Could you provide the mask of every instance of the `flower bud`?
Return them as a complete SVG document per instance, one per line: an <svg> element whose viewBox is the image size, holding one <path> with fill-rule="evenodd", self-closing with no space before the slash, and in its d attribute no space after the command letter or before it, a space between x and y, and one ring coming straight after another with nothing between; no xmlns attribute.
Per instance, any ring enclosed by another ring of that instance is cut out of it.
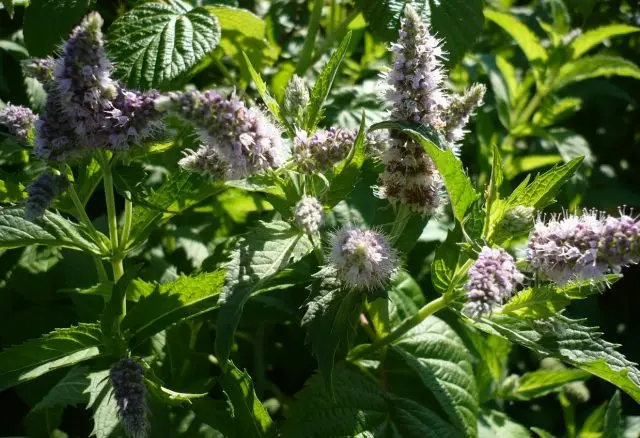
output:
<svg viewBox="0 0 640 438"><path fill-rule="evenodd" d="M295 220L298 227L309 234L313 234L317 233L322 223L324 216L323 205L314 197L305 196L296 204L295 211Z"/></svg>
<svg viewBox="0 0 640 438"><path fill-rule="evenodd" d="M522 233L528 232L532 227L534 223L534 216L535 208L533 207L519 205L508 210L498 224L495 230L496 235L503 236L507 238L510 236L516 236Z"/></svg>
<svg viewBox="0 0 640 438"><path fill-rule="evenodd" d="M304 110L310 100L309 90L304 80L298 76L294 74L291 78L285 90L284 107L287 113L299 121L303 118Z"/></svg>

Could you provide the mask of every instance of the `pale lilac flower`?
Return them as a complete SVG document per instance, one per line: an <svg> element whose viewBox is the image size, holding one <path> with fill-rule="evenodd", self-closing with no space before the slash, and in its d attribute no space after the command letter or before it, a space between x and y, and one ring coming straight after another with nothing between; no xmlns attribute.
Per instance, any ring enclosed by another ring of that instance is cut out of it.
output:
<svg viewBox="0 0 640 438"><path fill-rule="evenodd" d="M336 270L337 278L348 287L358 289L372 289L387 284L399 269L400 260L396 252L391 246L384 235L372 230L360 230L356 228L343 228L336 232L331 239L331 250L329 256L331 266Z"/></svg>
<svg viewBox="0 0 640 438"><path fill-rule="evenodd" d="M527 253L527 260L535 272L542 277L562 285L573 280L585 281L601 279L608 272L619 273L622 267L640 262L640 221L622 213L620 217L600 216L595 211L585 211L580 215L567 215L563 217L553 217L548 223L538 220L529 238Z"/></svg>
<svg viewBox="0 0 640 438"><path fill-rule="evenodd" d="M25 206L25 218L31 221L42 216L55 200L69 184L67 178L61 175L55 175L49 171L45 171L36 178L32 183L27 186L26 191L28 195Z"/></svg>
<svg viewBox="0 0 640 438"><path fill-rule="evenodd" d="M182 118L196 127L203 145L195 154L200 157L215 157L228 165L227 178L243 178L264 169L277 168L283 164L287 156L287 151L282 141L279 129L257 108L247 108L245 104L234 95L226 98L214 90L196 91L181 93L172 93L166 98L161 98L156 101L156 108L161 111L167 111ZM194 168L211 166L203 164L202 166L194 165Z"/></svg>
<svg viewBox="0 0 640 438"><path fill-rule="evenodd" d="M298 132L294 140L293 157L294 161L298 164L301 170L309 172L317 171L320 172L328 170L335 164L346 158L355 141L356 134L350 130L345 130L331 127L329 130L319 130L313 135L309 137L306 132L302 131Z"/></svg>
<svg viewBox="0 0 640 438"><path fill-rule="evenodd" d="M294 217L299 228L309 234L313 234L317 233L324 218L324 212L322 204L314 197L305 196L296 204Z"/></svg>
<svg viewBox="0 0 640 438"><path fill-rule="evenodd" d="M523 281L524 277L516 268L514 258L501 248L494 249L484 246L477 259L468 270L468 280L465 286L467 290L467 302L462 312L475 320L491 312L494 306L501 304L512 295L517 285Z"/></svg>
<svg viewBox="0 0 640 438"><path fill-rule="evenodd" d="M368 154L375 157L379 157L390 148L391 144L391 138L388 132L383 130L378 130L367 133L365 139L365 146Z"/></svg>
<svg viewBox="0 0 640 438"><path fill-rule="evenodd" d="M464 137L465 132L464 129L475 109L481 105L487 88L481 84L473 84L464 95L456 96L452 97L451 102L444 116L445 122L444 132L447 140L455 143L461 141Z"/></svg>
<svg viewBox="0 0 640 438"><path fill-rule="evenodd" d="M33 130L36 117L30 109L22 106L7 105L6 107L0 110L0 125L4 126L9 132L20 140L25 141Z"/></svg>
<svg viewBox="0 0 640 438"><path fill-rule="evenodd" d="M131 438L144 438L148 436L149 424L147 418L146 389L144 381L144 371L142 366L134 360L129 358L124 358L110 368L109 375L118 409L118 416L127 434Z"/></svg>

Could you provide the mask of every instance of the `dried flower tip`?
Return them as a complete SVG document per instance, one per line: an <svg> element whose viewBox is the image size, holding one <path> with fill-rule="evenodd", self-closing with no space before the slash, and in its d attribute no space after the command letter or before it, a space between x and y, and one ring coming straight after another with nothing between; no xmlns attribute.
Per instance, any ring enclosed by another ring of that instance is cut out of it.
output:
<svg viewBox="0 0 640 438"><path fill-rule="evenodd" d="M430 215L436 214L445 201L444 182L433 161L421 146L409 139L405 140L398 138L392 140L390 148L382 155L382 161L385 165L385 169L379 178L379 185L376 189L376 195L382 199L387 199L393 204L407 205L413 211L421 214Z"/></svg>
<svg viewBox="0 0 640 438"><path fill-rule="evenodd" d="M358 289L371 289L385 285L399 269L400 260L396 252L387 241L386 237L375 231L368 230L364 231L354 228L343 228L336 232L331 241L330 263L335 269L339 280L348 287Z"/></svg>
<svg viewBox="0 0 640 438"><path fill-rule="evenodd" d="M305 196L296 204L295 211L295 221L299 228L310 234L314 234L318 232L324 217L324 212L322 204L314 197Z"/></svg>
<svg viewBox="0 0 640 438"><path fill-rule="evenodd" d="M4 126L12 135L16 136L19 140L23 141L27 140L30 134L34 129L36 117L30 109L22 106L7 105L6 107L0 110L0 125Z"/></svg>
<svg viewBox="0 0 640 438"><path fill-rule="evenodd" d="M445 126L443 113L449 105L449 99L443 87L445 76L441 60L445 55L441 41L430 34L427 27L418 13L411 6L406 5L404 11L404 17L401 21L401 27L398 41L390 46L393 53L393 68L386 76L388 87L386 95L394 104L394 109L392 115L394 119L425 123L437 130L442 130Z"/></svg>
<svg viewBox="0 0 640 438"><path fill-rule="evenodd" d="M148 434L149 424L147 419L146 388L144 382L144 371L141 365L132 359L126 358L113 365L109 373L109 375L118 409L119 418L127 434L131 438L145 438Z"/></svg>
<svg viewBox="0 0 640 438"><path fill-rule="evenodd" d="M520 205L510 209L506 212L496 228L496 234L508 236L515 236L530 230L534 223L534 216L535 208L533 207Z"/></svg>
<svg viewBox="0 0 640 438"><path fill-rule="evenodd" d="M354 143L355 139L355 133L351 131L333 128L326 130L320 130L310 137L303 131L299 131L294 141L293 158L298 164L302 171L311 172L315 171L320 172L331 169L333 165L345 159Z"/></svg>
<svg viewBox="0 0 640 438"><path fill-rule="evenodd" d="M523 281L524 277L516 268L513 257L501 248L495 249L484 246L481 251L478 258L468 270L468 280L465 286L468 292L467 299L463 312L471 318L477 319L491 312L494 306L501 304L512 295L517 285Z"/></svg>
<svg viewBox="0 0 640 438"><path fill-rule="evenodd" d="M25 218L31 221L43 216L46 210L50 207L53 202L64 190L69 184L67 178L61 175L55 175L49 171L45 171L36 178L26 189L28 195L25 207Z"/></svg>
<svg viewBox="0 0 640 438"><path fill-rule="evenodd" d="M445 130L445 136L448 141L457 142L461 141L464 137L465 132L464 129L475 109L482 104L484 96L487 88L482 84L473 84L463 96L455 96L452 100L447 110L445 118L446 123Z"/></svg>
<svg viewBox="0 0 640 438"><path fill-rule="evenodd" d="M622 267L640 262L640 222L629 216L623 214L619 217L599 216L594 212L585 212L580 215L569 215L562 218L555 217L546 224L541 221L537 222L530 236L527 251L527 259L533 270L539 275L562 285L574 279L580 281L601 280L608 271L619 273Z"/></svg>
<svg viewBox="0 0 640 438"><path fill-rule="evenodd" d="M279 129L257 108L247 108L245 104L234 95L226 98L213 89L202 92L196 91L181 93L171 93L169 102L164 99L156 99L156 109L166 110L182 118L196 127L203 143L196 157L207 157L216 156L228 165L227 178L243 178L260 170L282 166L287 157L288 153L282 141ZM193 163L192 169L211 167L205 163L199 164Z"/></svg>
<svg viewBox="0 0 640 438"><path fill-rule="evenodd" d="M304 80L299 76L294 74L291 78L285 90L284 107L286 111L290 116L295 118L299 121L303 118L304 110L310 100L309 90Z"/></svg>

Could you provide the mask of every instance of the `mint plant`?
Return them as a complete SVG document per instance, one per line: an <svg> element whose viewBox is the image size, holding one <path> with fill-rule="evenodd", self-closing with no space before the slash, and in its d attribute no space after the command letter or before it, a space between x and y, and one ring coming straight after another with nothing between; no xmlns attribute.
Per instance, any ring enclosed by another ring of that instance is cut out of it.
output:
<svg viewBox="0 0 640 438"><path fill-rule="evenodd" d="M540 20L546 45L507 11L486 8L483 15L509 32L531 64L518 81L515 67L503 56L469 56L470 70L480 64L489 74L490 88L479 82L456 88L449 75L482 30L482 1L332 3L326 18L324 1L312 1L306 31L273 23L283 2L275 2L266 21L248 10L219 5L194 6L181 0L137 3L108 20L87 3L64 1L57 5L35 1L25 9L25 52L46 56L20 59L32 106L8 105L0 110L0 125L9 145L0 158L30 179L26 184L0 179L0 258L21 252L13 267L2 268L4 289L24 273L46 274L68 260L81 285L59 291L73 303L72 322L17 343L0 349L0 390L21 392L36 387L24 424L29 436L55 436L65 427L63 413L88 408L93 428L75 433L100 437L213 436L237 437L376 436L422 437L549 436L630 436L638 431L638 416L623 417L623 400L640 403L640 369L593 325L570 314L572 303L605 293L640 261L640 220L624 206L614 215L588 208L546 212L588 159L578 156L550 160L527 154L528 140L561 135L554 126L565 112L577 109L576 99L557 95L570 83L610 74L640 78L638 66L622 58L583 56L606 38L636 32L636 27L612 25L576 35L557 14L553 26ZM380 74L375 120L354 102L357 123L349 127L334 123L335 95L345 90L345 77L360 77L376 56L389 62ZM508 416L507 404L542 400L550 395L563 423L550 431L536 423L522 424ZM491 173L471 176L465 160L476 129L481 131L493 104L504 129L481 138L479 152ZM38 36L33 22L57 7L71 23L57 52ZM578 407L590 400L589 378L616 392L577 426ZM422 255L420 243L435 224L445 230L436 250ZM525 355L534 366L510 368L509 353ZM522 172L552 164L549 170L510 184ZM4 8L12 16L17 2L4 1ZM31 291L19 287L17 294L27 301ZM289 29L277 44L271 34ZM297 47L291 56L277 51Z"/></svg>

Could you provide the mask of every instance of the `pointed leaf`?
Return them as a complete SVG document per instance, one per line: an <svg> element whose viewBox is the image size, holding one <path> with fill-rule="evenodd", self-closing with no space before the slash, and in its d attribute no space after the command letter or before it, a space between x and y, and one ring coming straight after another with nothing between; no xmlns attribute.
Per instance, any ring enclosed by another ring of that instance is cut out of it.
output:
<svg viewBox="0 0 640 438"><path fill-rule="evenodd" d="M619 391L616 392L609 403L605 414L604 423L604 427L602 432L602 436L608 438L622 438L622 431L623 424L621 414L621 399Z"/></svg>
<svg viewBox="0 0 640 438"><path fill-rule="evenodd" d="M80 404L87 404L88 398L84 392L89 384L85 375L89 372L89 367L74 367L33 407L32 412L36 412L40 410L52 408L58 406L64 406Z"/></svg>
<svg viewBox="0 0 640 438"><path fill-rule="evenodd" d="M355 188L360 179L362 167L366 158L365 143L365 118L363 113L359 130L358 130L354 144L347 158L336 169L336 176L331 180L329 190L327 194L327 203L331 208L341 201L347 199L349 195Z"/></svg>
<svg viewBox="0 0 640 438"><path fill-rule="evenodd" d="M509 34L513 38L523 51L530 62L543 61L547 59L547 53L541 45L536 35L525 25L512 15L485 8L484 13L485 17L498 25Z"/></svg>
<svg viewBox="0 0 640 438"><path fill-rule="evenodd" d="M584 371L577 369L564 369L560 370L539 370L523 374L519 379L516 387L511 390L508 394L502 394L503 398L519 400L529 400L543 396L561 390L564 385L571 382L582 381L588 378L590 374Z"/></svg>
<svg viewBox="0 0 640 438"><path fill-rule="evenodd" d="M512 438L532 438L528 430L523 426L515 422L504 413L500 411L485 409L482 413L478 426L478 437L481 438L507 437Z"/></svg>
<svg viewBox="0 0 640 438"><path fill-rule="evenodd" d="M566 63L561 67L553 84L553 89L558 90L570 84L581 81L602 76L606 77L613 76L623 76L640 79L640 67L630 61L620 57L604 55L595 55L588 57L584 57L580 59Z"/></svg>
<svg viewBox="0 0 640 438"><path fill-rule="evenodd" d="M109 370L102 370L104 371L95 372L88 375L89 385L85 392L89 397L89 401L87 408L92 408L94 412L93 416L94 426L91 435L97 438L111 438L113 432L119 429L119 424L117 403L113 391L109 378Z"/></svg>
<svg viewBox="0 0 640 438"><path fill-rule="evenodd" d="M581 56L592 48L612 37L636 32L640 31L640 28L623 24L612 24L603 26L590 30L579 36L570 44L572 51L572 55L574 59L580 58Z"/></svg>

